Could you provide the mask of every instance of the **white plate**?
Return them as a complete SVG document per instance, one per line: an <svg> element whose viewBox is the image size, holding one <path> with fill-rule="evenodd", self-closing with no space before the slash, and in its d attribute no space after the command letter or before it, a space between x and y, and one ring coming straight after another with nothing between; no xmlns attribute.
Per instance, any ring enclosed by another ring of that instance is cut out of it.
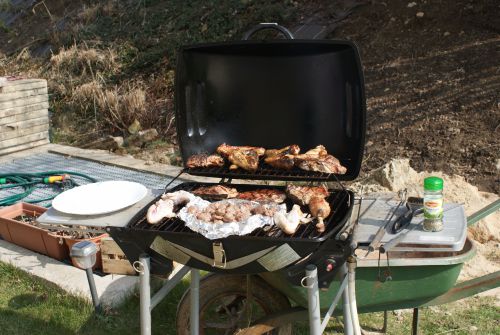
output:
<svg viewBox="0 0 500 335"><path fill-rule="evenodd" d="M94 215L110 213L127 207L132 205L143 199L147 192L147 188L141 184L127 181L106 181L81 186L71 189L60 194L52 201L52 207L58 211L69 214L84 215Z"/></svg>

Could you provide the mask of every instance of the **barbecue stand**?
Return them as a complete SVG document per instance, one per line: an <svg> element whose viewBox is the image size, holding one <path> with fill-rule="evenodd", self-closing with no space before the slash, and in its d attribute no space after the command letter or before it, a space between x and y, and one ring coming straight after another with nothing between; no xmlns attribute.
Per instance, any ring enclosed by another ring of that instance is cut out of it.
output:
<svg viewBox="0 0 500 335"><path fill-rule="evenodd" d="M337 275L344 284L334 303L344 294L344 302L350 302L347 293L353 293L354 284L348 285L347 280L354 277L354 263L347 269L345 262L353 251L348 228L354 202L354 194L342 185L341 180L354 180L359 172L363 154L365 130L365 108L364 85L359 54L355 45L347 41L294 40L292 35L284 28L273 24L258 25L246 38L263 29L274 29L284 34L288 39L265 41L250 40L196 45L182 48L178 55L175 85L176 123L179 145L184 163L192 154L213 153L220 144L260 146L267 148L280 148L293 144L299 145L303 152L321 144L347 168L347 173L342 175L307 171L295 167L290 170L280 170L267 165L262 160L257 171L231 170L228 164L219 168L184 168L183 172L192 175L222 178L219 183L235 187L239 192L263 188L284 189L283 183L293 181L328 184L329 195L326 199L334 212L325 220L326 230L319 234L313 224L301 226L295 234L288 236L275 227L267 231L259 229L245 236L232 236L212 241L190 230L177 218L166 219L155 225L148 224L145 219L147 208L159 198L152 201L134 216L126 226L107 229L141 275L141 312L149 325L146 315L150 309L148 284L150 274L163 274L158 265L174 260L191 268L227 274L255 274L286 269L288 282L306 286L310 296L311 334L320 334L318 288L327 288ZM189 191L201 186L212 185L205 183L182 183L172 188L165 186L166 192L181 190ZM199 285L197 270L191 270L194 292ZM257 181L253 184L233 184L232 179ZM264 179L278 182L276 186L263 186ZM356 331L358 322L353 322L353 326L346 328ZM292 202L287 201L287 209L291 210ZM145 251L147 255L140 255L139 250ZM194 296L193 307L198 306ZM357 320L355 310L351 316ZM191 321L197 324L197 319L193 317Z"/></svg>
<svg viewBox="0 0 500 335"><path fill-rule="evenodd" d="M472 243L466 239L463 250L447 252L429 252L430 257L406 254L406 242L411 242L411 236L407 236L401 241L402 249L398 246L392 250L403 249L399 251L391 251L390 268L395 281L380 282L377 275L381 271L380 262L375 258L358 259L356 272L357 308L363 313L412 308L417 311L419 307L439 305L465 298L500 286L500 272L494 273L454 285L464 262L469 260L475 255L475 249ZM265 319L256 321L251 327L240 331L239 335L264 333L282 325L296 321L316 320L316 326L318 318L309 318L308 303L307 296L315 290L292 285L288 280L286 273L279 271L258 274L269 288L281 293L300 307L288 308L279 313L266 316ZM138 211L161 191L151 191L140 203L123 210L103 216L71 216L58 212L51 208L37 219L40 225L57 230L61 228L59 224L66 224L68 231L75 231L84 226L94 227L102 232L110 227L126 226L126 219ZM186 274L193 269L185 266L174 269L164 287L159 290L154 297L150 297L149 280L149 266L150 257L146 254L133 266L140 272L141 284L141 326L145 335L151 328L151 311ZM386 205L383 198L376 199L364 199L359 222L360 238L375 227L384 224L384 218L380 216L380 209L376 203ZM342 314L348 311L346 292L344 288L345 280L338 280L331 283L327 291L320 292L319 297L321 306L327 306L338 300L338 291L344 289ZM489 214L500 209L500 200L497 201L474 214L466 220L469 227ZM453 209L445 212L445 226L449 225L448 217L453 218L463 212L463 208L450 204ZM193 292L197 292L196 288L201 286L194 270ZM214 276L213 281L224 280L223 273ZM338 277L343 278L346 267L342 266ZM397 204L393 203L386 213L391 213ZM338 315L340 313L330 308L328 314ZM189 298L197 301L198 294L192 294ZM162 265L172 269L171 261ZM191 321L196 322L198 314L191 313L194 317ZM424 289L413 290L417 284ZM350 320L349 314L344 314L345 320ZM382 270L388 265L384 259ZM456 248L456 243L452 242L451 247ZM414 320L417 325L418 313ZM416 326L412 334L417 334ZM358 213L358 209L354 208L354 213ZM457 227L464 231L466 227ZM307 277L314 283L313 277ZM348 328L345 333L350 334ZM147 268L142 268L143 263Z"/></svg>

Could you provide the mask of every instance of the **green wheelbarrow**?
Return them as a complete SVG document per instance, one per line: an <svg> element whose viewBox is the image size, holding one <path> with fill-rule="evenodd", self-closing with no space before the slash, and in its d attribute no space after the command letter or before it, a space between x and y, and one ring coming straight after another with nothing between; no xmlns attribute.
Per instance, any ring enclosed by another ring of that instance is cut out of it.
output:
<svg viewBox="0 0 500 335"><path fill-rule="evenodd" d="M385 312L384 327L385 331L387 311L392 310L414 308L412 334L418 334L418 308L423 307L444 304L465 298L500 286L500 271L460 283L456 282L464 263L473 258L476 252L473 242L467 239L463 249L457 252L432 252L423 254L419 252L392 252L389 266L386 258L379 259L377 252L370 257L357 261L355 282L357 311L360 313ZM290 284L283 272L269 272L253 276L218 274L209 274L201 279L199 289L200 329L204 330L203 334L233 334L237 329L237 334L292 334L292 322L308 321L311 317L307 285L297 286ZM334 310L327 310L333 301L338 303L343 283L340 273L339 280L332 282L328 289L319 293L319 303L322 312L326 312L328 317L332 315L346 315L343 309L347 308L345 303ZM188 334L190 309L190 293L188 289L180 301L177 314L177 334ZM470 226L500 208L500 199L469 217L467 221ZM251 307L244 307L247 300L251 301ZM386 280L389 275L393 280ZM414 289L417 284L419 289Z"/></svg>

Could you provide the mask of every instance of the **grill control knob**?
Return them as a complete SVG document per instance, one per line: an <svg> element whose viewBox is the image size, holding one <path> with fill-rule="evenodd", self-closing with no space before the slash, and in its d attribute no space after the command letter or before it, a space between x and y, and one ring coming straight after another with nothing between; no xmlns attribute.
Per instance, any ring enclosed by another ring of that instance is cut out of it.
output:
<svg viewBox="0 0 500 335"><path fill-rule="evenodd" d="M326 261L326 271L329 272L333 270L336 264L336 263L335 259L331 258L328 258Z"/></svg>

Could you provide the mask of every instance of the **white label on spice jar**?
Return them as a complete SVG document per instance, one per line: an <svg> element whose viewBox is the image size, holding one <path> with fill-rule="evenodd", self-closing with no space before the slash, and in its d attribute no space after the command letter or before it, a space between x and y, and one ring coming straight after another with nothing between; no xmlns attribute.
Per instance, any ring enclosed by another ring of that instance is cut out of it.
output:
<svg viewBox="0 0 500 335"><path fill-rule="evenodd" d="M442 217L443 211L443 199L442 195L425 195L424 198L424 217L427 219L439 219Z"/></svg>

